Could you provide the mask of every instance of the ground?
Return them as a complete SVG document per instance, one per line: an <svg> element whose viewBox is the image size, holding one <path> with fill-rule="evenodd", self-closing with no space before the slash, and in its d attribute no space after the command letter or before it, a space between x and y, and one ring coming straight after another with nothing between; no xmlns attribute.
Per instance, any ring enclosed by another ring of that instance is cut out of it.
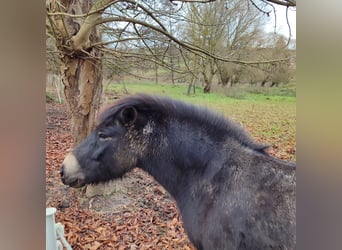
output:
<svg viewBox="0 0 342 250"><path fill-rule="evenodd" d="M57 207L56 220L64 225L66 238L74 250L81 249L87 249L92 250L99 249L194 249L191 245L183 228L181 219L173 199L152 177L137 168L122 179L122 183L125 188L111 195L105 196L96 196L86 199L84 189L73 189L66 186L60 181L60 167L65 155L73 145L66 112L64 105L51 102L46 104L47 113L46 120L46 207Z"/></svg>

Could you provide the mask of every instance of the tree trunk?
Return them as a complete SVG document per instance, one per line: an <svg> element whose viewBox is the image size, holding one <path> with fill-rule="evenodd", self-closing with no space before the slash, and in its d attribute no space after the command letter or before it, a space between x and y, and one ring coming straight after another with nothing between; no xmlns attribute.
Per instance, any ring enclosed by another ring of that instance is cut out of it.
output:
<svg viewBox="0 0 342 250"><path fill-rule="evenodd" d="M100 59L88 58L72 58L65 56L62 59L62 66L61 71L64 88L65 97L69 115L70 116L71 130L75 145L79 144L84 139L85 139L94 127L95 123L95 116L99 108L102 91L102 63Z"/></svg>
<svg viewBox="0 0 342 250"><path fill-rule="evenodd" d="M230 77L222 77L221 80L222 87L223 85L224 87L227 86L230 80Z"/></svg>
<svg viewBox="0 0 342 250"><path fill-rule="evenodd" d="M171 75L171 79L172 85L175 85L174 68L174 64L172 44L170 46L170 59Z"/></svg>
<svg viewBox="0 0 342 250"><path fill-rule="evenodd" d="M102 81L103 77L102 62L102 53L89 45L101 41L101 35L96 26L96 21L101 18L101 12L94 11L110 0L94 2L90 0L62 0L59 2L49 0L50 12L64 12L70 14L80 14L92 12L94 13L83 18L73 18L67 15L63 16L56 15L49 18L53 32L56 41L56 45L60 53L61 65L60 71L62 80L64 87L65 100L68 111L71 127L72 136L76 145L82 141L90 132L93 128L95 123L95 116L100 104L100 99L102 92Z"/></svg>
<svg viewBox="0 0 342 250"><path fill-rule="evenodd" d="M205 85L204 88L204 93L210 93L211 89L211 85L213 78L214 74L211 73L209 76L209 77L205 74L203 74L204 78Z"/></svg>
<svg viewBox="0 0 342 250"><path fill-rule="evenodd" d="M187 95L188 96L190 96L191 89L193 90L193 94L196 95L196 89L195 82L196 80L193 76L191 80L191 81L188 86Z"/></svg>
<svg viewBox="0 0 342 250"><path fill-rule="evenodd" d="M210 82L206 82L205 84L204 91L203 89L204 93L210 93L211 89L211 83Z"/></svg>
<svg viewBox="0 0 342 250"><path fill-rule="evenodd" d="M274 81L272 82L270 87L274 87L274 86L278 87L279 83L280 82L276 82Z"/></svg>
<svg viewBox="0 0 342 250"><path fill-rule="evenodd" d="M190 96L191 89L192 87L192 83L189 83L187 91L187 96Z"/></svg>
<svg viewBox="0 0 342 250"><path fill-rule="evenodd" d="M158 84L158 66L156 62L155 65L155 84Z"/></svg>

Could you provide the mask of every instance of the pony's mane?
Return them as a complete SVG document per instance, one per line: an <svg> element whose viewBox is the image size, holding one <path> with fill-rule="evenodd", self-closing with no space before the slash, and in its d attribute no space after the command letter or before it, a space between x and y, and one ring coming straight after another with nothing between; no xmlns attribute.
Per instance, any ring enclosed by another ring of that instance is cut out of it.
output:
<svg viewBox="0 0 342 250"><path fill-rule="evenodd" d="M244 146L256 151L266 154L265 150L270 146L257 143L251 139L251 138L239 124L232 120L210 110L204 107L200 107L189 104L166 97L148 95L146 94L137 94L124 97L115 102L100 114L98 124L113 119L122 108L129 107L135 107L139 111L157 115L163 120L173 119L188 122L186 123L199 124L205 127L207 132L214 135L219 135L223 133L224 135L234 139Z"/></svg>

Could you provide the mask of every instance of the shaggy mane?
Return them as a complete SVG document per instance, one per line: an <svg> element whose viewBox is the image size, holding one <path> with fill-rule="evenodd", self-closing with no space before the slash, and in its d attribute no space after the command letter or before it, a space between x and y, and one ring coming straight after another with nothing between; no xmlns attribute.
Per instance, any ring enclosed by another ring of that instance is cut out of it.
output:
<svg viewBox="0 0 342 250"><path fill-rule="evenodd" d="M186 122L197 126L199 125L205 127L207 133L214 135L212 136L223 135L234 139L244 146L261 153L267 154L265 150L270 146L257 143L253 140L239 124L232 120L210 110L204 107L200 107L189 104L166 97L148 95L146 94L137 94L124 97L115 102L101 113L97 124L102 124L113 119L122 108L134 106L138 111L153 114L152 117L157 116L163 120L170 120L172 119Z"/></svg>

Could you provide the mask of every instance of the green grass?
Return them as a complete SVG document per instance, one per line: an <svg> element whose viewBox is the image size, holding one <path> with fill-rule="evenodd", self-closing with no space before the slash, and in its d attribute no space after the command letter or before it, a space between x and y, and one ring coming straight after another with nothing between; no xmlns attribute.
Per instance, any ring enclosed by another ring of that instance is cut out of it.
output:
<svg viewBox="0 0 342 250"><path fill-rule="evenodd" d="M291 160L295 160L296 142L295 136L296 132L296 96L262 94L262 93L246 92L242 98L232 98L223 93L214 93L204 94L201 87L196 89L196 95L186 96L188 85L177 85L157 84L140 81L136 82L125 83L125 88L130 94L137 93L147 93L167 96L187 102L207 107L236 121L246 128L255 139L260 142L272 145L274 150L271 153L280 158ZM117 93L122 94L124 89L124 84L111 84L105 87L105 93Z"/></svg>
<svg viewBox="0 0 342 250"><path fill-rule="evenodd" d="M160 95L164 95L168 96L185 101L188 101L197 104L208 105L224 103L233 103L240 102L238 103L249 102L291 102L295 103L296 98L293 96L277 95L263 94L259 92L256 93L243 90L243 94L239 94L237 90L234 87L234 92L236 92L238 96L237 99L234 95L234 93L230 96L224 93L214 93L204 94L202 88L196 87L196 95L191 94L190 97L186 95L188 86L185 84L179 85L161 84L157 84L146 81L138 81L136 82L131 82L123 84L111 84L106 87L105 91L109 92L124 93L125 88L130 94L137 93L146 93Z"/></svg>

